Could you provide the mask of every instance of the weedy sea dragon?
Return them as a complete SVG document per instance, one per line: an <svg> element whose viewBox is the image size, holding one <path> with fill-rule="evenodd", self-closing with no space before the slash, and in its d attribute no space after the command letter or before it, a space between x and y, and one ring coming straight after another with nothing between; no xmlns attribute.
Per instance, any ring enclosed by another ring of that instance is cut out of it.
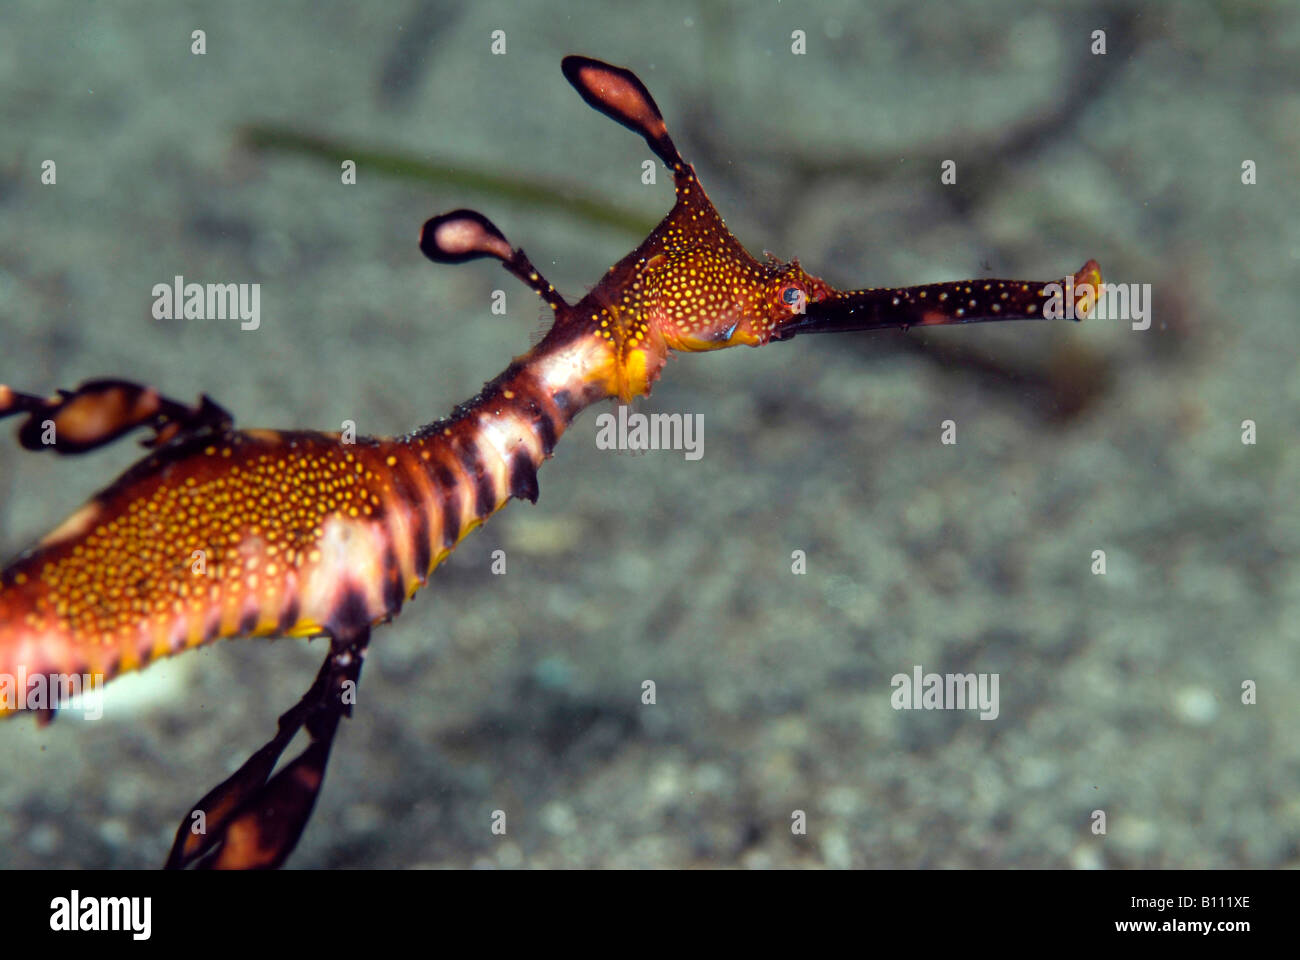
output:
<svg viewBox="0 0 1300 960"><path fill-rule="evenodd" d="M372 627L392 619L460 540L513 498L537 501L537 470L581 411L606 398L624 403L649 394L671 351L696 352L782 341L797 335L1043 317L1045 306L1072 285L1086 294L1075 315L1086 313L1102 279L1095 261L1054 283L983 279L896 288L838 291L793 262L755 261L730 232L672 141L652 96L632 72L587 57L568 56L562 72L589 105L640 135L673 175L677 199L669 214L582 299L570 305L485 216L463 208L426 221L419 247L429 259L446 264L491 256L537 293L555 314L549 333L449 417L397 438L344 438L338 433L235 428L230 414L206 396L192 407L130 382L99 379L45 398L0 387L0 416L23 415L19 440L26 449L82 454L143 426L150 453L0 573L0 674L55 686L60 676L88 674L109 678L225 636L328 636L330 651L308 693L280 718L276 735L231 776L201 798L181 821L167 867L276 868L294 848L314 807L340 717L349 715ZM303 727L310 744L277 772L280 754ZM11 715L25 705L12 696L0 708Z"/></svg>

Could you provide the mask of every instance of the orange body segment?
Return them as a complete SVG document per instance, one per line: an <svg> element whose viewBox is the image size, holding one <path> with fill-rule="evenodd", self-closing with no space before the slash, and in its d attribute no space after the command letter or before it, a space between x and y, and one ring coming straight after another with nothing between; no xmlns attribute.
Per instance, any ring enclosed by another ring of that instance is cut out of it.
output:
<svg viewBox="0 0 1300 960"><path fill-rule="evenodd" d="M406 437L380 440L301 431L237 430L169 445L145 459L0 573L0 674L101 674L108 679L156 659L221 637L335 634L392 617L463 537L514 496L536 499L536 469L547 458L585 396L580 377L546 388L537 381L536 368L513 367L450 420L440 421Z"/></svg>

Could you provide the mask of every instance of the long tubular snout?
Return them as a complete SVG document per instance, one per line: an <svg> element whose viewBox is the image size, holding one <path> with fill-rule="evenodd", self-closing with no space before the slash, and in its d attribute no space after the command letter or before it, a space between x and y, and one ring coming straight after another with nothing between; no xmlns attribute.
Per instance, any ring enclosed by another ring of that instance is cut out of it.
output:
<svg viewBox="0 0 1300 960"><path fill-rule="evenodd" d="M1091 259L1075 275L1053 281L1032 281L989 279L959 281L902 288L880 288L837 292L821 301L807 303L805 311L782 325L776 338L783 339L802 333L836 333L891 328L1012 320L1066 318L1080 319L1091 311L1101 287L1100 267Z"/></svg>

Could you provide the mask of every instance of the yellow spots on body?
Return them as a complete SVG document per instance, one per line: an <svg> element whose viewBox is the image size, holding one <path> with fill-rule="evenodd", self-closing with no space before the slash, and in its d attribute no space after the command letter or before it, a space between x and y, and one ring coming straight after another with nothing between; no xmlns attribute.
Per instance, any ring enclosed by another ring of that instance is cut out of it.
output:
<svg viewBox="0 0 1300 960"><path fill-rule="evenodd" d="M332 516L375 516L391 489L383 469L397 466L397 457L380 452L369 456L374 468L327 437L316 435L287 444L276 434L264 433L266 440L243 433L224 445L209 445L198 455L131 478L77 512L39 548L30 565L17 569L11 582L32 588L33 606L25 619L34 627L59 629L71 637L88 638L133 656L199 643L213 636L212 626L222 635L249 630L252 616L260 633L274 632L304 562L319 563L323 527Z"/></svg>

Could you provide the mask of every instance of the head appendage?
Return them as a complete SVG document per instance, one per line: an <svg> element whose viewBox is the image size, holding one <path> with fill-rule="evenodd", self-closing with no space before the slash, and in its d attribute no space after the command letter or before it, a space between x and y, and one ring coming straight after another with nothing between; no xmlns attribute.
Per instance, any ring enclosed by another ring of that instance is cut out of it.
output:
<svg viewBox="0 0 1300 960"><path fill-rule="evenodd" d="M638 77L629 70L584 56L570 55L562 60L562 70L565 77L590 106L643 137L651 149L673 172L675 177L688 176L691 169L682 158L668 133L661 112L650 93Z"/></svg>
<svg viewBox="0 0 1300 960"><path fill-rule="evenodd" d="M531 288L556 312L567 309L568 303L536 269L522 249L512 247L502 232L487 218L478 212L466 209L459 209L432 218L425 223L421 230L420 249L430 260L440 263L459 263L486 257L499 259L507 270Z"/></svg>

